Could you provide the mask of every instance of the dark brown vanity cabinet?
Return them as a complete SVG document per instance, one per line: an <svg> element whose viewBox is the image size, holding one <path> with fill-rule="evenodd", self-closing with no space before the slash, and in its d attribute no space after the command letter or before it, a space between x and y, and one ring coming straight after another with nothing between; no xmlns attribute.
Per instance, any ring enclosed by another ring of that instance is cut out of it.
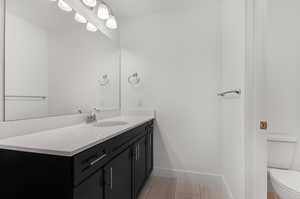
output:
<svg viewBox="0 0 300 199"><path fill-rule="evenodd" d="M130 147L123 152L115 157L112 161L107 164L104 169L105 175L105 199L131 199L133 198L132 193L132 183L133 179L132 170L132 152Z"/></svg>
<svg viewBox="0 0 300 199"><path fill-rule="evenodd" d="M147 152L146 158L147 156L147 162L146 173L147 177L150 176L153 170L153 156L154 158L153 153L154 153L153 150L153 126L149 126L147 129L147 138L146 142Z"/></svg>
<svg viewBox="0 0 300 199"><path fill-rule="evenodd" d="M87 179L84 182L74 189L74 199L103 199L104 197L104 190L105 186L104 183L103 170L99 170Z"/></svg>
<svg viewBox="0 0 300 199"><path fill-rule="evenodd" d="M18 199L22 198L41 199L51 199L55 198L72 199L136 199L153 169L153 120L148 122L97 145L90 148L72 157L33 153L9 150L0 149L0 192L1 198Z"/></svg>
<svg viewBox="0 0 300 199"><path fill-rule="evenodd" d="M135 143L134 148L134 180L135 188L134 190L136 198L137 196L143 187L145 181L147 176L147 150L146 145L147 139L147 135L145 135Z"/></svg>

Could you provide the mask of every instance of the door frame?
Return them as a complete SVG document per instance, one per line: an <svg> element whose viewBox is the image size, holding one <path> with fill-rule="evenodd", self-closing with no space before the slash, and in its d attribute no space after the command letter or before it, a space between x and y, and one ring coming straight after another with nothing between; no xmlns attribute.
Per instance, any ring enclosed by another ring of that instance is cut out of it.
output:
<svg viewBox="0 0 300 199"><path fill-rule="evenodd" d="M265 33L267 0L246 0L246 20L245 24L246 32L246 55L245 86L245 153L245 173L245 191L246 189L245 198L248 199L267 199L267 149L266 132L259 129L259 120L265 120L265 114L263 110L265 97L264 96L265 92L264 84L265 72L264 68L265 64Z"/></svg>
<svg viewBox="0 0 300 199"><path fill-rule="evenodd" d="M0 3L0 98L1 96L0 103L0 122L3 122L5 119L5 105L4 96L5 90L4 92L5 86L5 73L4 69L5 61L5 15L6 17L5 8L6 0L1 0Z"/></svg>

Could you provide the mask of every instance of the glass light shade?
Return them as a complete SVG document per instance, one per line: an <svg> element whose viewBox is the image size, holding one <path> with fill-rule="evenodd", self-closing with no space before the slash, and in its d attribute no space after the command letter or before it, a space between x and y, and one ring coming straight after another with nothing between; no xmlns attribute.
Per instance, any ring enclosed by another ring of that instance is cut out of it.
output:
<svg viewBox="0 0 300 199"><path fill-rule="evenodd" d="M58 7L63 10L69 12L73 11L72 10L72 9L67 3L62 0L59 0L58 3Z"/></svg>
<svg viewBox="0 0 300 199"><path fill-rule="evenodd" d="M49 1L55 2L58 0L51 0Z"/></svg>
<svg viewBox="0 0 300 199"><path fill-rule="evenodd" d="M115 17L114 16L110 16L107 20L106 22L106 26L110 29L117 29L118 27L118 25Z"/></svg>
<svg viewBox="0 0 300 199"><path fill-rule="evenodd" d="M97 27L93 24L89 22L88 22L86 26L86 29L91 32L96 32L98 30Z"/></svg>
<svg viewBox="0 0 300 199"><path fill-rule="evenodd" d="M110 15L108 6L106 4L102 3L100 3L98 8L98 12L97 14L100 19L104 20L108 19Z"/></svg>
<svg viewBox="0 0 300 199"><path fill-rule="evenodd" d="M76 13L74 18L77 22L82 23L87 23L87 19L78 13Z"/></svg>
<svg viewBox="0 0 300 199"><path fill-rule="evenodd" d="M95 7L97 4L97 0L82 0L83 3L87 6L91 7Z"/></svg>

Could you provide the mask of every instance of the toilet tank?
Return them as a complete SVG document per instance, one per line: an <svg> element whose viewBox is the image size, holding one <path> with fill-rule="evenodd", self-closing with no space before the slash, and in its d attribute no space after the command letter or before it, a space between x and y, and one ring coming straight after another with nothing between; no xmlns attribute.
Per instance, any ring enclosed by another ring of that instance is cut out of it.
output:
<svg viewBox="0 0 300 199"><path fill-rule="evenodd" d="M277 134L270 134L268 137L268 167L275 168L286 169L290 169L292 165L296 148L297 141L297 137Z"/></svg>

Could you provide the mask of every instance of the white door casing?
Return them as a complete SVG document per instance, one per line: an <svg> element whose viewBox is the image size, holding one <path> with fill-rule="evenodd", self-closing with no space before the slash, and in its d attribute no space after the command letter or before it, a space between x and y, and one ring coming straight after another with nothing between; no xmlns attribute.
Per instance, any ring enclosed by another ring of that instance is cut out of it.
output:
<svg viewBox="0 0 300 199"><path fill-rule="evenodd" d="M247 11L246 24L246 50L246 85L245 110L245 131L246 133L245 138L246 176L246 199L267 199L267 130L259 130L259 121L266 120L266 117L264 109L265 105L265 67L264 69L265 61L265 19L267 4L267 0L247 0L246 13Z"/></svg>

